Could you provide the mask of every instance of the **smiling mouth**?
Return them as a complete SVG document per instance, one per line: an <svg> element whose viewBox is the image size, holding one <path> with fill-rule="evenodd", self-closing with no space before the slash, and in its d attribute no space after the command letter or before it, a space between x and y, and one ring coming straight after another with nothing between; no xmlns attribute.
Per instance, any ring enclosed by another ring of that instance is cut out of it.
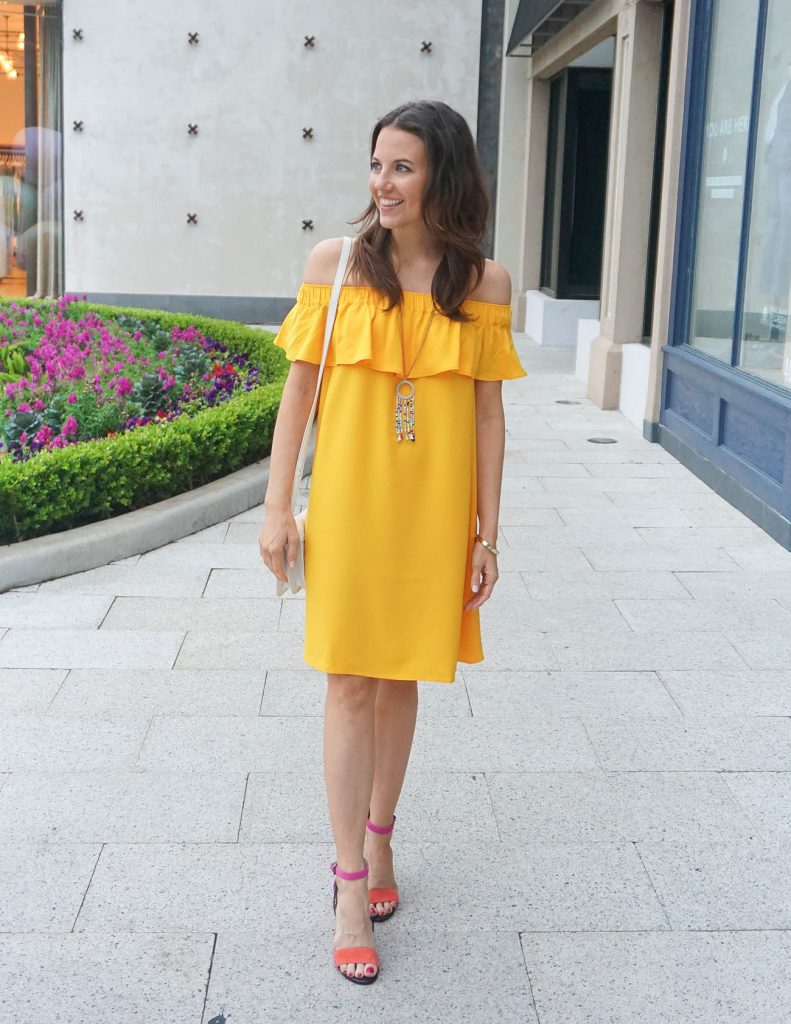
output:
<svg viewBox="0 0 791 1024"><path fill-rule="evenodd" d="M381 209L392 209L403 204L404 200L393 201L389 201L382 199L379 200L379 205Z"/></svg>

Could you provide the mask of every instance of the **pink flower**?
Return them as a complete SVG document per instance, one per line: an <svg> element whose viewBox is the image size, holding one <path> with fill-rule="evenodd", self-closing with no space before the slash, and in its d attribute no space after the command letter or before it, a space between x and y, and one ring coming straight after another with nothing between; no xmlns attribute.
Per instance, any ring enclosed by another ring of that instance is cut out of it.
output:
<svg viewBox="0 0 791 1024"><path fill-rule="evenodd" d="M130 394L132 390L132 385L130 379L127 377L118 377L116 384L116 392L118 396Z"/></svg>
<svg viewBox="0 0 791 1024"><path fill-rule="evenodd" d="M72 416L68 417L63 426L61 432L64 438L77 433L78 425L76 419Z"/></svg>
<svg viewBox="0 0 791 1024"><path fill-rule="evenodd" d="M26 402L20 402L18 406L18 411L23 412L31 412L31 406Z"/></svg>
<svg viewBox="0 0 791 1024"><path fill-rule="evenodd" d="M69 404L75 404L77 401L77 397L75 393L74 392L70 392L68 396L67 401Z"/></svg>

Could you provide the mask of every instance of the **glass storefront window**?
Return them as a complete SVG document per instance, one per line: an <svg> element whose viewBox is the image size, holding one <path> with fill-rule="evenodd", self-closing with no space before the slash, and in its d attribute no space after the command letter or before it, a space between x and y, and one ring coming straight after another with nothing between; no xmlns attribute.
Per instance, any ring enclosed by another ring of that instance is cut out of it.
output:
<svg viewBox="0 0 791 1024"><path fill-rule="evenodd" d="M63 270L62 247L63 221L62 198L62 16L59 1L45 0L33 6L0 1L0 296L14 298L26 296L57 297L62 293Z"/></svg>
<svg viewBox="0 0 791 1024"><path fill-rule="evenodd" d="M752 86L759 4L758 0L720 0L715 6L707 96L693 291L690 344L728 363L731 359L746 167Z"/></svg>
<svg viewBox="0 0 791 1024"><path fill-rule="evenodd" d="M749 240L744 309L740 331L741 343L740 364L745 370L785 386L791 386L791 332L788 328L789 294L791 290L791 53L787 44L791 36L791 5L785 0L774 0L769 4L764 55Z"/></svg>

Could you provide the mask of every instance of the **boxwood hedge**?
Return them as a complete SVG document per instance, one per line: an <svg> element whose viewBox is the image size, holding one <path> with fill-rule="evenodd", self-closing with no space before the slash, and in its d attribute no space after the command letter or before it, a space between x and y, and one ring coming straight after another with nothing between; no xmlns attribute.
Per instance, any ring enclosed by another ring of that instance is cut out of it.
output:
<svg viewBox="0 0 791 1024"><path fill-rule="evenodd" d="M273 430L289 364L282 350L271 344L274 334L234 322L187 314L74 302L67 313L76 319L91 311L107 318L123 314L158 323L164 329L194 325L205 335L227 346L233 352L246 354L260 369L264 384L249 391L241 391L214 407L126 432L39 453L22 463L0 458L0 543L6 544L61 531L137 509L204 484L261 459L270 453ZM45 300L19 299L18 305L47 307Z"/></svg>

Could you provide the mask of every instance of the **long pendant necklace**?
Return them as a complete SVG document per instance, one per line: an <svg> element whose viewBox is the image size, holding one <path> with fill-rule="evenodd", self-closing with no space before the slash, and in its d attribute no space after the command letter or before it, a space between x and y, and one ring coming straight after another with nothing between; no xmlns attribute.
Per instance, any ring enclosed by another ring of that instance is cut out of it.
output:
<svg viewBox="0 0 791 1024"><path fill-rule="evenodd" d="M399 322L403 364L404 369L403 376L396 384L395 430L397 441L408 440L415 442L415 385L409 378L406 369L406 361L403 325L403 303L400 307ZM432 309L423 338L410 367L409 372L413 370L426 339L436 310ZM410 389L405 395L401 390L404 384Z"/></svg>

